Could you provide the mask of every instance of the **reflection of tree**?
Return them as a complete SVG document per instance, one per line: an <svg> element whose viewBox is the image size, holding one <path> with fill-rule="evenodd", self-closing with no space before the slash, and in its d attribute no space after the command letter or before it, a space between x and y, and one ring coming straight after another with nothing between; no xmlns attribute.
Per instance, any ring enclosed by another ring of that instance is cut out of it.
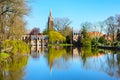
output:
<svg viewBox="0 0 120 80"><path fill-rule="evenodd" d="M83 61L83 65L84 63L85 65L87 58L95 57L96 56L97 57L102 55L103 53L103 51L99 51L99 49L94 47L93 46L91 50L91 47L82 47L81 52L81 56Z"/></svg>
<svg viewBox="0 0 120 80"><path fill-rule="evenodd" d="M56 49L52 47L50 47L49 50L49 52L47 56L49 67L50 65L50 69L51 69L56 59L60 58L61 57L66 54L66 50L62 48Z"/></svg>
<svg viewBox="0 0 120 80"><path fill-rule="evenodd" d="M66 61L68 61L71 57L72 59L73 53L73 47L69 46L65 47L66 51L66 55L63 56Z"/></svg>
<svg viewBox="0 0 120 80"><path fill-rule="evenodd" d="M82 53L81 57L83 61L83 64L87 63L86 62L87 57L88 57L92 56L91 49L91 47L83 47L82 49Z"/></svg>
<svg viewBox="0 0 120 80"><path fill-rule="evenodd" d="M92 53L93 55L97 55L99 53L99 49L95 47L92 48Z"/></svg>
<svg viewBox="0 0 120 80"><path fill-rule="evenodd" d="M119 75L120 78L120 54L117 54L117 61L118 71L117 71Z"/></svg>
<svg viewBox="0 0 120 80"><path fill-rule="evenodd" d="M25 74L23 71L24 71L24 67L26 66L28 58L28 56L17 56L13 57L9 60L3 63L2 64L0 67L0 80L22 80L22 79Z"/></svg>
<svg viewBox="0 0 120 80"><path fill-rule="evenodd" d="M107 54L106 64L107 63L106 65L109 67L103 69L103 71L107 73L107 74L111 76L115 76L116 78L120 78L120 61L119 63L120 59L120 54L114 53L116 54L112 53L113 54Z"/></svg>
<svg viewBox="0 0 120 80"><path fill-rule="evenodd" d="M80 55L81 51L81 47L77 47L78 52Z"/></svg>
<svg viewBox="0 0 120 80"><path fill-rule="evenodd" d="M98 71L102 71L108 74L109 76L114 77L119 79L120 77L120 54L112 52L113 51L109 51L109 54L108 51L105 55L105 53L101 55L103 56L101 56L98 50L98 55L96 52L92 53L94 52L89 52L89 50L84 48L82 48L82 54L84 55L81 56L83 60L83 65L84 63L83 68L87 69L92 70L92 69Z"/></svg>

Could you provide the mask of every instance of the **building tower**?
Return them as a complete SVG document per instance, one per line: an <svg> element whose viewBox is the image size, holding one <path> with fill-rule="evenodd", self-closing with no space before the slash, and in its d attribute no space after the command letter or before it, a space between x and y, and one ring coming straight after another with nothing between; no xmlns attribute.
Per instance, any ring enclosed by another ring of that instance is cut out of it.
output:
<svg viewBox="0 0 120 80"><path fill-rule="evenodd" d="M52 15L52 14L51 10L48 18L48 30L53 30L54 28L54 23Z"/></svg>

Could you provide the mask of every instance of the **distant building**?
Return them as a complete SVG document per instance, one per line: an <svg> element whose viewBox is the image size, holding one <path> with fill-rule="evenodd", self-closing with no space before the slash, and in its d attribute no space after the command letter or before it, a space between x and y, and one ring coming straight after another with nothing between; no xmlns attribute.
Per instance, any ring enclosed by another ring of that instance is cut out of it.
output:
<svg viewBox="0 0 120 80"><path fill-rule="evenodd" d="M82 41L82 35L80 31L72 31L72 44L76 46L82 46L81 39Z"/></svg>
<svg viewBox="0 0 120 80"><path fill-rule="evenodd" d="M82 36L81 31L73 31L73 37L72 35L73 39L73 44L77 45L77 44L81 43L81 41L83 37L83 34ZM91 38L101 38L99 37L104 36L104 34L100 32L92 31L94 32L87 32L88 36Z"/></svg>
<svg viewBox="0 0 120 80"><path fill-rule="evenodd" d="M42 35L42 33L36 33L35 35L33 31L32 34L23 35L21 39L27 41L29 41L29 44L32 46L47 46L48 42L48 35ZM52 14L51 10L48 18L48 30L53 30L54 28L54 23L52 15ZM36 29L37 29L37 28L36 27Z"/></svg>
<svg viewBox="0 0 120 80"><path fill-rule="evenodd" d="M27 42L32 46L47 46L48 42L48 35L41 35L43 34L39 35L31 35L27 34L29 35L22 35L22 38L21 39L25 41L29 41Z"/></svg>
<svg viewBox="0 0 120 80"><path fill-rule="evenodd" d="M113 35L111 34L105 34L104 36L106 40L111 41L113 40ZM116 40L117 36L117 34L114 34L114 40Z"/></svg>
<svg viewBox="0 0 120 80"><path fill-rule="evenodd" d="M98 38L104 35L103 33L95 31L91 32L88 32L88 36L91 38L96 38L97 37Z"/></svg>
<svg viewBox="0 0 120 80"><path fill-rule="evenodd" d="M104 34L106 35L103 35L105 39L105 40L112 41L112 39L110 35Z"/></svg>
<svg viewBox="0 0 120 80"><path fill-rule="evenodd" d="M81 37L81 32L79 31L73 31L73 41L77 42L79 37Z"/></svg>

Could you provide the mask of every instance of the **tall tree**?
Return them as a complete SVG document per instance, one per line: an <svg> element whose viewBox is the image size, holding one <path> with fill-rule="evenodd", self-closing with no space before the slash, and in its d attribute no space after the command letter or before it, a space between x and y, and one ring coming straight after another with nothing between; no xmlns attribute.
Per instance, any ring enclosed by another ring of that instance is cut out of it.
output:
<svg viewBox="0 0 120 80"><path fill-rule="evenodd" d="M69 18L55 18L54 20L54 24L55 30L60 31L64 29L66 29L64 28L70 26L71 22Z"/></svg>
<svg viewBox="0 0 120 80"><path fill-rule="evenodd" d="M52 43L59 42L63 42L67 39L65 37L61 35L62 34L56 31L52 30L50 31L49 32L49 42Z"/></svg>
<svg viewBox="0 0 120 80"><path fill-rule="evenodd" d="M14 36L14 38L18 39L18 37L18 35L20 39L20 36L19 36L22 32L23 34L23 30L25 33L25 22L23 18L24 18L24 14L25 16L28 12L28 8L25 0L1 0L0 3L0 40L2 41L6 39ZM17 36L15 36L16 34Z"/></svg>
<svg viewBox="0 0 120 80"><path fill-rule="evenodd" d="M107 26L108 33L111 37L113 42L115 41L115 34L117 30L116 20L115 17L112 16L108 18L105 22Z"/></svg>
<svg viewBox="0 0 120 80"><path fill-rule="evenodd" d="M59 32L65 37L66 37L67 44L68 43L70 43L72 39L72 28L70 26L71 22L69 18L55 18L54 22L55 30Z"/></svg>
<svg viewBox="0 0 120 80"><path fill-rule="evenodd" d="M88 33L87 28L84 24L82 27L81 33L83 38L89 37L88 36L87 31Z"/></svg>
<svg viewBox="0 0 120 80"><path fill-rule="evenodd" d="M120 29L120 14L118 15L116 15L116 19L118 28Z"/></svg>
<svg viewBox="0 0 120 80"><path fill-rule="evenodd" d="M83 46L88 47L92 46L91 45L91 41L90 36L89 38L87 31L88 33L87 27L89 26L85 26L88 24L86 24L82 26L81 35L82 33L82 41L81 41L83 45Z"/></svg>
<svg viewBox="0 0 120 80"><path fill-rule="evenodd" d="M89 22L85 22L81 24L82 28L82 31L84 29L88 31L89 32L90 31L96 30L96 26L93 27L93 24ZM94 28L95 29L93 29L93 28ZM92 30L91 30L91 29L92 29Z"/></svg>
<svg viewBox="0 0 120 80"><path fill-rule="evenodd" d="M70 26L71 22L69 18L55 18L54 22L55 30L59 31L60 33L66 37L67 36L71 33L71 29L72 30Z"/></svg>
<svg viewBox="0 0 120 80"><path fill-rule="evenodd" d="M120 29L118 29L117 32L117 37L116 35L117 41L120 41Z"/></svg>

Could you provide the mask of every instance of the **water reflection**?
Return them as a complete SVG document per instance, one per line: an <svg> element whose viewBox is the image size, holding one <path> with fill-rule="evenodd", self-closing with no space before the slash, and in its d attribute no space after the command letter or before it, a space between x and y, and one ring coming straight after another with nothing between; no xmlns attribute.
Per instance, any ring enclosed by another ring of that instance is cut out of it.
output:
<svg viewBox="0 0 120 80"><path fill-rule="evenodd" d="M58 47L52 48L54 47L50 47L47 55L46 54L47 61L48 59L48 64L50 68L51 72L52 70L52 68L53 66L58 64L59 69L61 65L62 67L62 64L59 64L59 61L64 61L62 60L58 60L66 54L66 50L64 48Z"/></svg>
<svg viewBox="0 0 120 80"><path fill-rule="evenodd" d="M112 51L105 50L99 51L99 49L96 49L94 50L86 48L85 50L83 47L82 54L84 55L81 56L83 61L83 68L85 68L87 70L91 70L102 71L108 74L109 76L114 77L118 79L120 78L120 56L119 58L120 54L118 54L118 52L115 53Z"/></svg>
<svg viewBox="0 0 120 80"><path fill-rule="evenodd" d="M85 79L102 79L109 80L120 79L120 56L119 52L115 51L104 50L96 48L86 47L64 47L56 46L54 47L48 47L50 48L44 47L31 47L31 51L30 56L31 56L29 59L29 56L18 56L12 57L1 64L0 65L0 80L21 80L25 79L32 80L35 78L31 78L34 76L36 78L45 80L45 79L49 80L54 79L59 79L55 77L62 76L65 78L63 79L81 79L81 77L82 77L83 80ZM64 78L60 77L58 78L61 80ZM44 68L44 73L40 70L43 70ZM40 74L41 78L40 76L36 74ZM83 74L83 78L82 76L79 76ZM92 78L92 75L94 75L94 77ZM37 59L38 60L33 60L33 59ZM32 70L32 73L29 72ZM33 66L37 64L37 66ZM85 76L89 76L88 78ZM72 73L72 76L68 76L71 75ZM50 75L47 74L49 73ZM31 67L32 65L32 69ZM54 70L54 74L53 72ZM36 72L37 71L39 72ZM34 75L35 74L37 75Z"/></svg>
<svg viewBox="0 0 120 80"><path fill-rule="evenodd" d="M105 60L107 64L106 65L108 68L103 67L103 71L107 73L107 74L111 76L115 76L116 78L120 78L120 62L119 64L120 59L120 57L119 59L120 54L116 54L112 53L114 54L109 55L111 54L108 54L106 59Z"/></svg>
<svg viewBox="0 0 120 80"><path fill-rule="evenodd" d="M23 80L23 78L25 75L25 67L27 63L28 59L28 56L16 56L18 57L15 56L10 58L8 59L10 60L7 60L4 62L0 64L0 80Z"/></svg>
<svg viewBox="0 0 120 80"><path fill-rule="evenodd" d="M37 54L33 53L32 54L36 55L36 57L39 57L39 52L41 53L45 51L47 52L47 50L48 50L48 53L49 54L45 54L45 58L47 58L49 67L50 67L50 71L52 72L52 68L59 69L68 69L70 66L69 60L72 58L73 59L78 58L80 59L82 64L84 65L81 67L87 70L91 70L102 71L106 73L110 76L116 76L114 77L119 78L120 76L120 54L115 54L111 51L105 50L100 50L97 48L90 49L92 48L90 47L84 47L80 48L76 47L75 48L71 47L67 47L63 48L64 47L60 47L56 46L58 47L50 47L49 50L48 49L45 49L38 48L33 51L34 52L37 50L39 50L36 53ZM33 55L31 56L35 57ZM113 54L110 54L111 53Z"/></svg>
<svg viewBox="0 0 120 80"><path fill-rule="evenodd" d="M46 47L36 46L32 46L31 49L30 53L33 58L39 58L40 54L47 53L48 53L48 48Z"/></svg>
<svg viewBox="0 0 120 80"><path fill-rule="evenodd" d="M80 58L78 59L82 61L79 61L83 64L82 67L79 67L86 70L94 70L100 72L98 71L102 72L101 71L106 73L110 76L113 77L120 78L120 54L115 53L111 51L105 50L100 50L96 48L90 49L92 48L87 47L86 49L86 47L78 48L67 47L66 49L64 48L56 48L58 49L53 48L49 48L49 50L46 58L47 58L50 69L54 68L57 69L69 69L71 65L70 66L69 60L77 58ZM108 53L105 53L106 52Z"/></svg>

